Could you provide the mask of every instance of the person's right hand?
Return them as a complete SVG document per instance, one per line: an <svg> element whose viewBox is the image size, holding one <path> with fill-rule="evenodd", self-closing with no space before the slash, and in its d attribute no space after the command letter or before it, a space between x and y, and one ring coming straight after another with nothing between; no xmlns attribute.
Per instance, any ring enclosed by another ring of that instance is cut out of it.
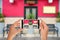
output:
<svg viewBox="0 0 60 40"><path fill-rule="evenodd" d="M45 22L42 20L41 19L40 27L41 39L42 40L47 40L48 33L48 29L49 29Z"/></svg>

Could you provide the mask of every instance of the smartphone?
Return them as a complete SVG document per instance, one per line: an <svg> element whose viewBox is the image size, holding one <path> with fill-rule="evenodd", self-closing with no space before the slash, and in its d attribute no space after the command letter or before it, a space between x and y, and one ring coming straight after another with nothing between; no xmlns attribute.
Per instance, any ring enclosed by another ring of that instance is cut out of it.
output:
<svg viewBox="0 0 60 40"><path fill-rule="evenodd" d="M22 20L22 27L23 31L22 31L25 36L28 34L35 35L35 34L39 34L39 28L40 24L39 26L39 20L32 19L34 20Z"/></svg>

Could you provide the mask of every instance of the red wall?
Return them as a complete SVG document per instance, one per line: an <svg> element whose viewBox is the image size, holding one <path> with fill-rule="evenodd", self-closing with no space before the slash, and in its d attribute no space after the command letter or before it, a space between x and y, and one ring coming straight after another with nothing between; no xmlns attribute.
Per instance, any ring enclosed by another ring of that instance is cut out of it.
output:
<svg viewBox="0 0 60 40"><path fill-rule="evenodd" d="M9 1L10 0L3 0L3 8L2 12L3 10L3 15L7 17L19 17L17 16L23 17L24 15L24 6L30 6L28 4L24 4L24 0L15 0L14 4L10 4ZM38 16L41 16L44 17L42 16L47 17L55 17L57 15L55 14L43 14L43 6L56 6L56 12L58 12L58 0L53 0L55 1L51 4L49 4L47 0L38 0L38 4L33 5L33 6L37 6L38 8Z"/></svg>

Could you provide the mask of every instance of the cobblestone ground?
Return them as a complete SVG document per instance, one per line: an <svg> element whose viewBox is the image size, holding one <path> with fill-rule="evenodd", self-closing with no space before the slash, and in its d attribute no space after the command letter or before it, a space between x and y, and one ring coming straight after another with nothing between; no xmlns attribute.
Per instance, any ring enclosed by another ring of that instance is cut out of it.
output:
<svg viewBox="0 0 60 40"><path fill-rule="evenodd" d="M17 37L12 40L40 40L40 38L38 37L27 38L25 37ZM49 37L48 40L60 40L59 36L58 38L56 37L55 37ZM0 40L8 40L5 38L0 38Z"/></svg>

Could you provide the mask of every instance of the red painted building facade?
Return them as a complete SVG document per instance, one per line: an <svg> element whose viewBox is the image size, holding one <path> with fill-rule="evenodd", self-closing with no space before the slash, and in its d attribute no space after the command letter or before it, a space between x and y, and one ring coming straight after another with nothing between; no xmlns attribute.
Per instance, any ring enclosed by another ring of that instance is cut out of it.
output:
<svg viewBox="0 0 60 40"><path fill-rule="evenodd" d="M31 6L29 4L25 4L24 1L25 0L14 0L14 3L12 4L8 1L10 0L3 0L3 8L2 12L3 10L3 15L7 17L24 17L24 7L29 6ZM48 3L48 0L37 0L37 4L35 4L31 5L37 7L37 16L40 17L55 17L58 11L59 7L58 4L59 6L58 0L53 0L53 2L52 3ZM44 14L43 11L43 7L45 6L55 6L56 8L56 13L54 14L50 13L52 14Z"/></svg>

